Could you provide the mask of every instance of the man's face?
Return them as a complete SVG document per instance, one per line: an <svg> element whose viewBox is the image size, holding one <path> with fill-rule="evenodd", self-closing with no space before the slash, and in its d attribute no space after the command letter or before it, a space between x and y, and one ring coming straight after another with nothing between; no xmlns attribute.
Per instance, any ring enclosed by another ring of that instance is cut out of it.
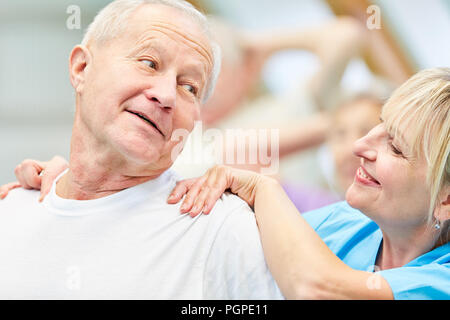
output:
<svg viewBox="0 0 450 320"><path fill-rule="evenodd" d="M92 58L86 68L83 89L79 92L80 118L86 129L96 142L100 150L94 150L113 156L115 161L123 161L154 170L164 170L171 166L175 159L171 159L172 150L179 141L171 141L172 132L177 129L193 130L195 120L199 119L200 103L206 89L207 81L212 70L212 55L208 40L199 26L179 10L161 5L143 5L129 17L125 31L112 40L100 45L95 44L89 47Z"/></svg>

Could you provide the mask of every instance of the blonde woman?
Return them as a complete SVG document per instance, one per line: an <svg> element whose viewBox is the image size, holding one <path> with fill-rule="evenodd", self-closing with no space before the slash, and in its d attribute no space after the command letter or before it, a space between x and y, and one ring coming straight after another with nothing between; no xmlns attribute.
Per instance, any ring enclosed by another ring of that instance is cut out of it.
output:
<svg viewBox="0 0 450 320"><path fill-rule="evenodd" d="M450 214L450 68L424 70L414 76L394 92L382 110L382 122L354 144L354 152L361 160L361 164L346 194L346 201L300 215L276 180L253 173L222 166L212 168L203 177L181 181L168 199L168 203L178 203L185 194L182 213L189 213L193 216L210 213L216 201L227 188L242 198L254 209L267 263L284 296L289 299L450 299L450 246L448 242ZM31 169L30 162L18 171L23 173L20 179L32 179L46 164L41 164L39 171Z"/></svg>

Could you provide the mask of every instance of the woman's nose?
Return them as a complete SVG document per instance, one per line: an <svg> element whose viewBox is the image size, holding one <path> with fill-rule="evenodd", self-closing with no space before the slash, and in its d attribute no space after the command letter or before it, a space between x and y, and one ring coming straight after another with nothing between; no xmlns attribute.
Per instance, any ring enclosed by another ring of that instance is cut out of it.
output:
<svg viewBox="0 0 450 320"><path fill-rule="evenodd" d="M358 157L363 158L370 161L375 161L377 157L378 152L377 151L378 141L377 137L379 136L378 132L379 130L378 125L363 137L357 140L356 141L353 146L353 154Z"/></svg>

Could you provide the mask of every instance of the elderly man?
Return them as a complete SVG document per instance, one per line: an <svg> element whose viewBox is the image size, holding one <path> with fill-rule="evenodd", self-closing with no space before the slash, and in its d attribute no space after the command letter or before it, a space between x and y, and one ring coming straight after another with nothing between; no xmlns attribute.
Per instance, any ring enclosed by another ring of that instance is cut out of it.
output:
<svg viewBox="0 0 450 320"><path fill-rule="evenodd" d="M178 178L169 168L173 162L172 152L178 141L171 141L171 134L177 129L192 130L194 121L199 118L200 107L212 90L217 73L219 56L206 30L206 19L187 2L172 0L145 1L119 0L111 3L100 12L88 30L82 44L74 48L69 58L70 79L76 93L76 107L69 167L57 180L42 204L38 202L38 191L15 189L0 205L0 299L204 299L269 299L282 297L265 263L254 217L249 207L235 196L224 196L214 209L214 214L194 218L181 214L179 206L167 204L166 199Z"/></svg>

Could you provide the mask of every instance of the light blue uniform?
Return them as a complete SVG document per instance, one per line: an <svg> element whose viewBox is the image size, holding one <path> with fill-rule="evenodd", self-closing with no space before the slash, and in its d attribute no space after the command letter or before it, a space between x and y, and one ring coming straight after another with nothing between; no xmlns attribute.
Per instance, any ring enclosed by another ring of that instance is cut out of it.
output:
<svg viewBox="0 0 450 320"><path fill-rule="evenodd" d="M359 211L351 207L345 202L338 203L305 213L303 216L329 247L341 260L354 269L372 272L377 270L375 263L382 239L382 232L376 224ZM450 243L447 243L413 260L402 267L379 271L380 275L389 283L395 299L450 299Z"/></svg>

